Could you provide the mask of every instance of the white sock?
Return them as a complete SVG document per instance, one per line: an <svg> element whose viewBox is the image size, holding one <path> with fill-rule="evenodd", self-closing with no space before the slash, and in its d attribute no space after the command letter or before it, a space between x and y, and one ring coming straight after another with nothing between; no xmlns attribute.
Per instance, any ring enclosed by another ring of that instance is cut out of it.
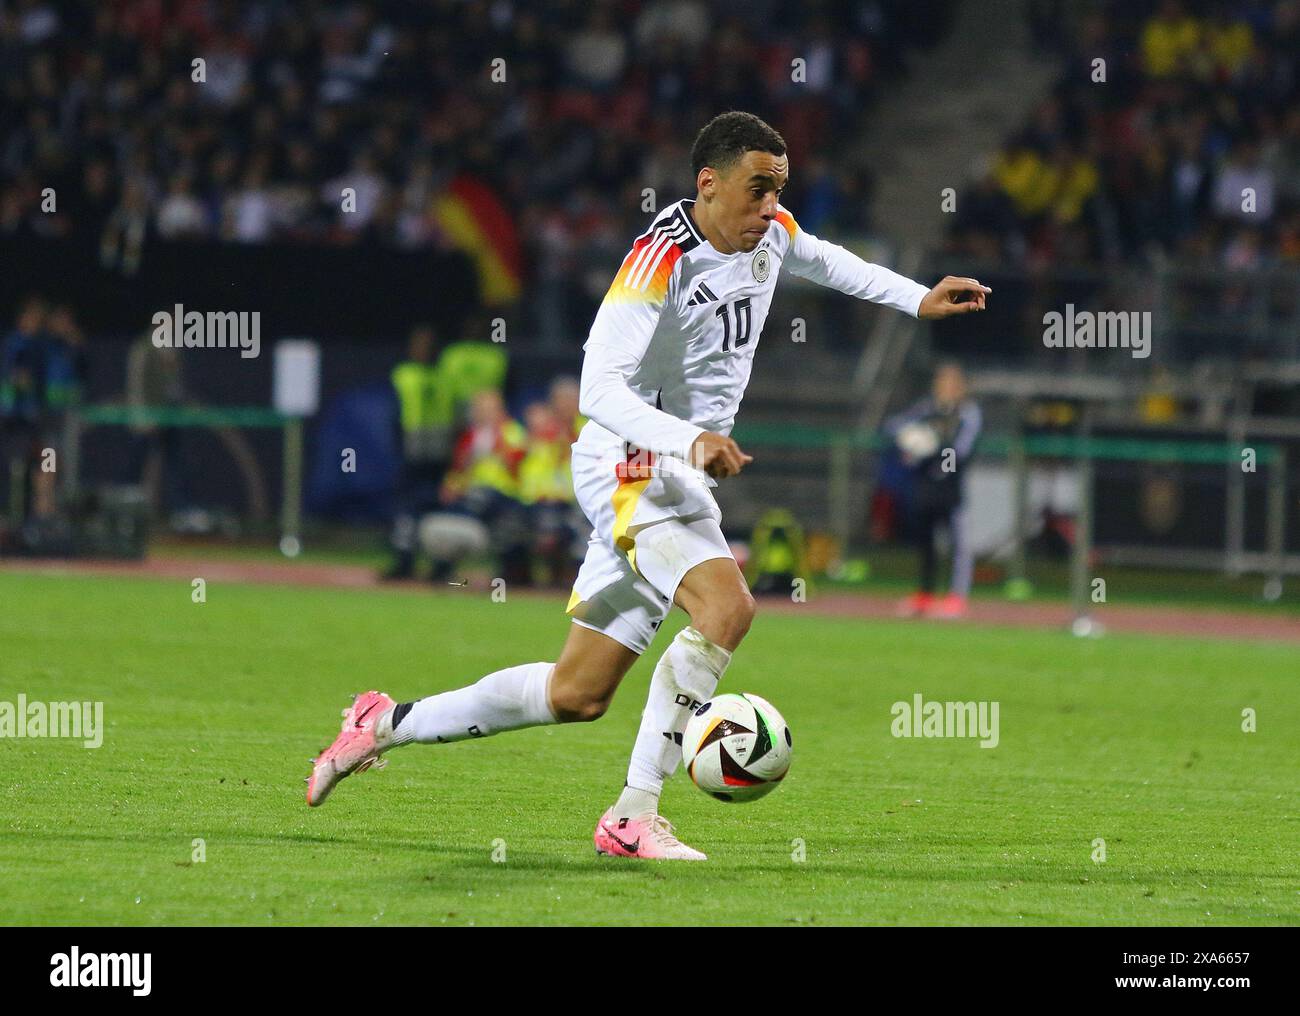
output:
<svg viewBox="0 0 1300 1016"><path fill-rule="evenodd" d="M673 774L681 760L681 736L692 711L712 696L732 656L731 652L711 642L691 626L679 632L657 664L629 766L626 786L615 807L615 817L635 817L656 812L664 781Z"/></svg>
<svg viewBox="0 0 1300 1016"><path fill-rule="evenodd" d="M414 741L424 743L443 743L490 735L505 731L558 722L549 702L548 688L554 663L538 662L512 667L489 674L470 686L424 698L410 705L393 731L391 747Z"/></svg>

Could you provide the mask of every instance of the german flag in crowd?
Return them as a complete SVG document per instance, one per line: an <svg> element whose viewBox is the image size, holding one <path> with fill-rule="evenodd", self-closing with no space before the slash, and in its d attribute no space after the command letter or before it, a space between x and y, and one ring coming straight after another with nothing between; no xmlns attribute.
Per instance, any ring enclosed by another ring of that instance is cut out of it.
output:
<svg viewBox="0 0 1300 1016"><path fill-rule="evenodd" d="M454 178L444 193L434 201L434 216L438 224L454 243L474 260L478 270L482 297L488 305L506 304L518 298L521 285L521 259L519 239L513 216L492 189L475 177L463 174Z"/></svg>

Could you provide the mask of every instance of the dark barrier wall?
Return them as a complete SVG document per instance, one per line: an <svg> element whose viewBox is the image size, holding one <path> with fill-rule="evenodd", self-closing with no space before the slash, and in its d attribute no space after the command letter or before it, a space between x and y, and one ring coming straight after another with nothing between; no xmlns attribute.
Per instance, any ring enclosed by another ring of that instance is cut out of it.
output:
<svg viewBox="0 0 1300 1016"><path fill-rule="evenodd" d="M333 248L268 245L145 243L139 269L133 276L100 265L98 247L84 242L26 239L10 236L0 239L0 326L7 333L21 298L36 291L53 300L72 302L87 334L137 334L148 327L153 314L181 302L188 311L261 311L262 336L305 335L363 340L372 335L403 335L415 320L431 320L445 335L455 336L477 305L477 277L469 260L459 253L409 252L375 247Z"/></svg>

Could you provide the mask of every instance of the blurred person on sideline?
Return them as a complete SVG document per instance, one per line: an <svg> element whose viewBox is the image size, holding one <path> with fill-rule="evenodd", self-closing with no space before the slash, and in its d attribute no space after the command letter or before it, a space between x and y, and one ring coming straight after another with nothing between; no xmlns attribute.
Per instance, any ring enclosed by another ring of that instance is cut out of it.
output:
<svg viewBox="0 0 1300 1016"><path fill-rule="evenodd" d="M449 580L459 560L492 547L499 553L504 578L510 584L530 585L526 513L519 497L519 467L526 453L525 429L508 414L501 392L485 388L471 398L469 426L463 431L453 450L450 469L443 481L439 497L442 510L421 519L419 533L422 546L433 562L433 581Z"/></svg>
<svg viewBox="0 0 1300 1016"><path fill-rule="evenodd" d="M446 346L438 360L438 366L445 384L451 394L454 410L459 419L465 415L474 396L484 390L505 391L508 359L503 343L471 338L467 338ZM484 322L472 324L467 330L469 335L485 334L489 326Z"/></svg>
<svg viewBox="0 0 1300 1016"><path fill-rule="evenodd" d="M52 307L46 323L47 342L45 348L44 418L45 448L56 450L55 466L64 449L67 411L82 402L88 373L85 335L77 321L74 309L69 304L58 304ZM56 507L56 470L47 471L43 466L33 474L34 490L33 513L37 518L46 518L54 514Z"/></svg>
<svg viewBox="0 0 1300 1016"><path fill-rule="evenodd" d="M184 510L189 507L189 467L184 451L184 428L142 420L132 424L131 476L139 476L155 516ZM133 411L181 408L186 402L180 349L171 346L157 347L152 340L152 331L145 331L132 342L128 350L125 397L127 406Z"/></svg>
<svg viewBox="0 0 1300 1016"><path fill-rule="evenodd" d="M911 616L961 617L966 613L973 563L968 541L963 501L964 474L983 423L979 405L968 397L965 375L956 363L946 362L935 370L931 393L885 423L885 432L893 439L911 476L911 495L906 510L911 532L920 552L919 589L900 603L899 614ZM935 597L938 564L937 541L940 529L946 527L952 552L952 578L947 596Z"/></svg>
<svg viewBox="0 0 1300 1016"><path fill-rule="evenodd" d="M387 579L404 579L412 577L415 569L417 526L420 516L436 507L450 460L455 423L452 394L437 359L437 335L429 324L418 324L410 331L406 358L393 369L391 380L398 403L397 421L402 458L396 489L394 521L390 537L393 560L382 576Z"/></svg>
<svg viewBox="0 0 1300 1016"><path fill-rule="evenodd" d="M576 577L580 557L572 553L584 520L576 506L570 462L573 437L564 420L548 402L536 401L525 409L526 451L519 468L519 499L527 507L532 535L532 553L546 568L551 586L570 586Z"/></svg>
<svg viewBox="0 0 1300 1016"><path fill-rule="evenodd" d="M49 368L57 357L54 351L55 341L48 329L50 310L43 297L32 295L22 303L13 328L0 346L0 431L9 472L10 507L18 516L13 522L18 525L30 517L41 518L52 513L55 475L40 468L44 448L57 447L59 436L54 430L48 399Z"/></svg>
<svg viewBox="0 0 1300 1016"><path fill-rule="evenodd" d="M579 410L580 385L576 378L565 375L554 379L549 390L548 405L569 437L570 443L577 440L578 435L588 419Z"/></svg>

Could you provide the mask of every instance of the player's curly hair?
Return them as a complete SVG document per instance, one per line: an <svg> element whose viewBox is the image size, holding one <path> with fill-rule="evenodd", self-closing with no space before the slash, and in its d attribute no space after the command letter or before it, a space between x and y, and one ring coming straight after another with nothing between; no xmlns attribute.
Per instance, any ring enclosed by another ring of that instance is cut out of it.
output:
<svg viewBox="0 0 1300 1016"><path fill-rule="evenodd" d="M729 111L716 116L700 130L693 144L691 155L693 172L697 176L702 167L709 166L718 170L725 170L734 164L748 151L756 150L778 155L786 154L786 144L779 132L757 116L743 111Z"/></svg>

